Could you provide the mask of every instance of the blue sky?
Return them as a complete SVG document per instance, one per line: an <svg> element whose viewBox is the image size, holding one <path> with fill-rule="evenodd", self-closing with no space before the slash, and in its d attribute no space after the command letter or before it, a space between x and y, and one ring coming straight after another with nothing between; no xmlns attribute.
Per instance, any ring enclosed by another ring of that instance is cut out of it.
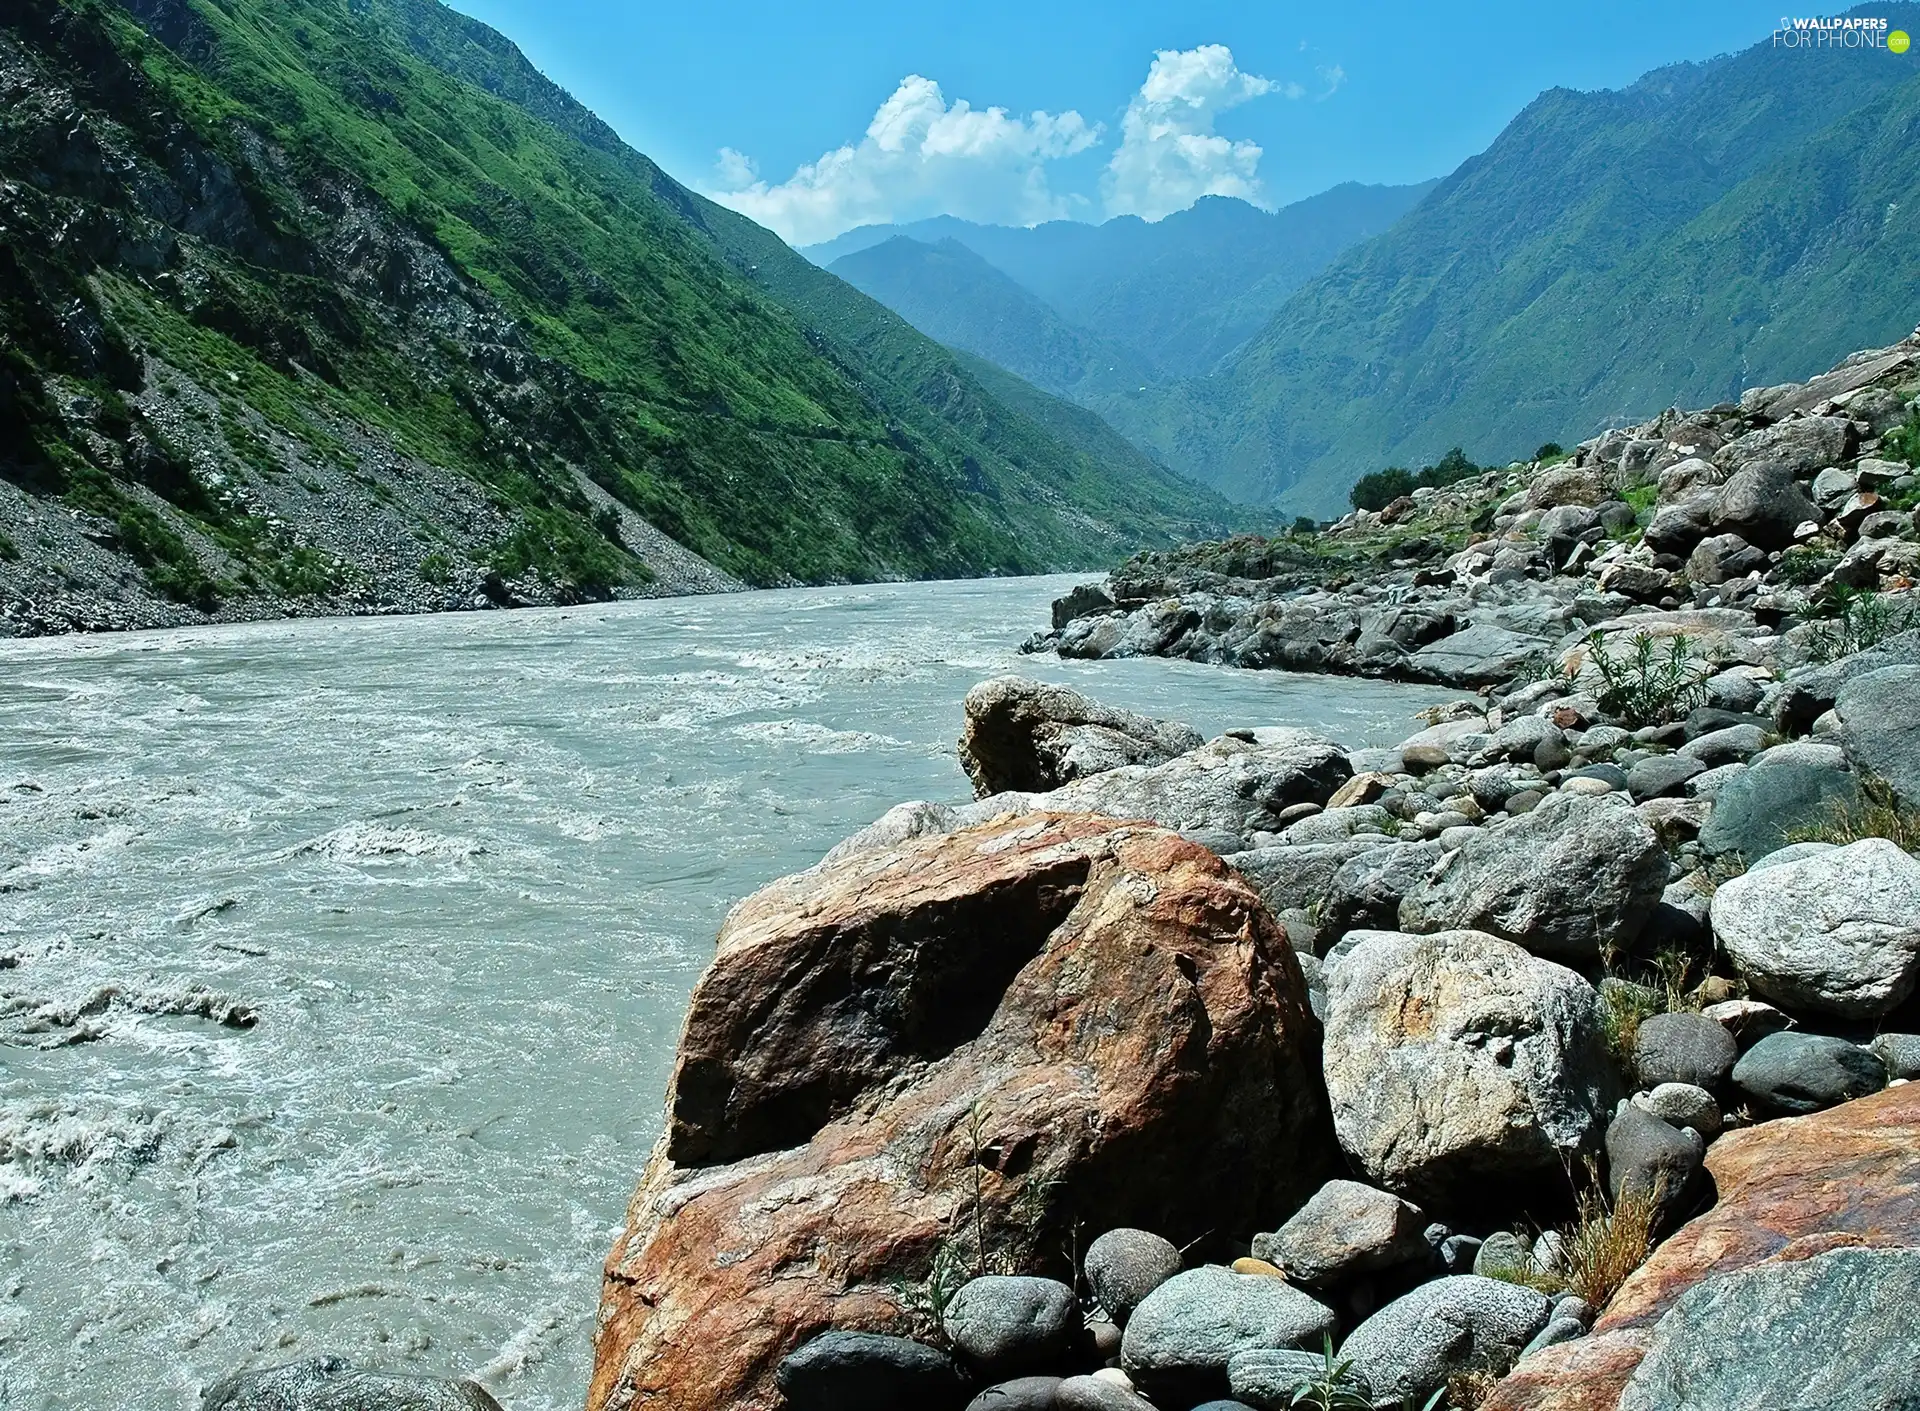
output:
<svg viewBox="0 0 1920 1411"><path fill-rule="evenodd" d="M944 213L1019 224L1056 216L1095 220L1130 211L1154 219L1210 190L1280 205L1346 180L1402 183L1445 173L1484 145L1544 87L1615 88L1664 63L1703 59L1766 40L1782 11L1778 0L1613 0L1609 3L1293 3L1289 0L1102 0L1098 3L995 0L909 5L866 0L636 4L623 0L453 0L516 41L535 63L681 180L739 207L801 244L859 223Z"/></svg>

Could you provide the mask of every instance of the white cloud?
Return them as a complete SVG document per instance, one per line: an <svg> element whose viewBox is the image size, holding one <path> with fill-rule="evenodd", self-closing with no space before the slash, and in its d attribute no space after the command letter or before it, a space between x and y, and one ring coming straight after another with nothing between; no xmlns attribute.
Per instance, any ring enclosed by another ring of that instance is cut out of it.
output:
<svg viewBox="0 0 1920 1411"><path fill-rule="evenodd" d="M1318 68L1319 75L1325 85L1324 90L1316 96L1318 100L1324 100L1331 97L1346 81L1347 76L1343 67L1337 63L1330 66Z"/></svg>
<svg viewBox="0 0 1920 1411"><path fill-rule="evenodd" d="M991 223L1026 224L1068 216L1078 199L1051 190L1045 164L1084 151L1098 140L1101 131L1071 109L1056 116L1039 110L1023 118L997 107L975 110L965 99L947 103L936 81L910 74L877 110L861 141L828 152L776 185L759 178L751 159L727 147L720 152L712 198L767 226L795 245L815 244L861 224L905 221L943 213Z"/></svg>
<svg viewBox="0 0 1920 1411"><path fill-rule="evenodd" d="M1103 192L1108 215L1132 213L1155 221L1208 195L1234 196L1257 203L1262 196L1257 170L1263 149L1252 140L1233 141L1214 132L1217 114L1270 92L1297 99L1305 93L1298 83L1280 83L1240 71L1226 45L1205 45L1189 51L1159 51L1140 90L1130 102L1122 124L1122 141L1103 176Z"/></svg>

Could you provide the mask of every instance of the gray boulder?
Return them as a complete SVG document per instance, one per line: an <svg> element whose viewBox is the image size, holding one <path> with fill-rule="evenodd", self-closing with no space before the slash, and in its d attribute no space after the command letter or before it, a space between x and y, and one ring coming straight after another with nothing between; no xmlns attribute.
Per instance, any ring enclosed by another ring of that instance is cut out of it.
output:
<svg viewBox="0 0 1920 1411"><path fill-rule="evenodd" d="M1335 1329L1334 1311L1281 1279L1263 1275L1242 1274L1220 1266L1204 1266L1179 1274L1160 1286L1135 1309L1123 1336L1121 1365L1148 1394L1193 1395L1196 1399L1228 1391L1227 1366L1234 1354L1253 1349L1308 1348Z"/></svg>
<svg viewBox="0 0 1920 1411"><path fill-rule="evenodd" d="M1687 577L1696 585L1711 586L1747 576L1758 569L1763 569L1767 562L1765 553L1734 532L1708 536L1694 548L1687 561Z"/></svg>
<svg viewBox="0 0 1920 1411"><path fill-rule="evenodd" d="M998 1376L1043 1365L1065 1352L1079 1309L1072 1289L1057 1280L1029 1276L987 1275L970 1280L958 1290L943 1312L942 1327L953 1347L973 1365L990 1375Z"/></svg>
<svg viewBox="0 0 1920 1411"><path fill-rule="evenodd" d="M1843 685L1833 706L1840 723L1841 744L1855 772L1879 780L1890 789L1897 803L1908 808L1920 806L1920 666L1889 666L1857 676Z"/></svg>
<svg viewBox="0 0 1920 1411"><path fill-rule="evenodd" d="M1718 888L1711 903L1711 921L1719 945L1756 993L1792 1011L1810 1011L1852 1020L1873 1020L1891 1011L1911 993L1920 974L1920 864L1887 839L1870 838L1732 879Z"/></svg>
<svg viewBox="0 0 1920 1411"><path fill-rule="evenodd" d="M1296 846L1281 844L1225 854L1224 859L1258 889L1269 910L1274 912L1321 907L1332 888L1336 876L1344 864L1389 845L1378 836Z"/></svg>
<svg viewBox="0 0 1920 1411"><path fill-rule="evenodd" d="M1123 1228L1106 1232L1091 1242L1084 1259L1084 1274L1101 1307L1117 1322L1123 1323L1147 1296L1181 1271L1181 1252L1164 1237L1142 1230Z"/></svg>
<svg viewBox="0 0 1920 1411"><path fill-rule="evenodd" d="M1665 1227L1674 1215L1682 1213L1693 1203L1705 1153L1705 1138L1697 1131L1679 1129L1631 1103L1621 1105L1606 1133L1609 1190L1616 1202L1624 1198L1653 1197L1658 1225Z"/></svg>
<svg viewBox="0 0 1920 1411"><path fill-rule="evenodd" d="M1722 535L1736 536L1759 551L1781 550L1793 543L1796 527L1808 521L1820 522L1822 514L1797 484L1792 473L1773 467L1749 467L1736 472L1716 491L1708 513L1709 525Z"/></svg>
<svg viewBox="0 0 1920 1411"><path fill-rule="evenodd" d="M1734 1084L1766 1112L1801 1116L1880 1091L1887 1083L1886 1065L1867 1049L1838 1038L1785 1031L1762 1039L1744 1055L1731 1074Z"/></svg>
<svg viewBox="0 0 1920 1411"><path fill-rule="evenodd" d="M1764 705L1781 731L1797 734L1807 731L1822 714L1835 707L1839 693L1851 679L1894 665L1920 665L1920 628L1896 634L1872 648L1824 665L1797 671L1770 691Z"/></svg>
<svg viewBox="0 0 1920 1411"><path fill-rule="evenodd" d="M775 1380L791 1411L895 1411L902 1405L931 1408L959 1408L966 1400L965 1381L949 1354L906 1338L862 1332L831 1331L812 1339L787 1356L776 1369Z"/></svg>
<svg viewBox="0 0 1920 1411"><path fill-rule="evenodd" d="M1063 1379L1055 1389L1053 1411L1157 1411L1151 1403L1129 1384L1098 1375L1082 1375Z"/></svg>
<svg viewBox="0 0 1920 1411"><path fill-rule="evenodd" d="M1494 1277L1504 1273L1523 1271L1531 1265L1532 1251L1528 1241L1512 1231L1500 1230L1492 1233L1480 1244L1472 1264L1472 1272L1483 1276Z"/></svg>
<svg viewBox="0 0 1920 1411"><path fill-rule="evenodd" d="M1635 1072L1641 1087L1650 1088L1669 1083L1687 1084L1710 1091L1717 1090L1727 1079L1740 1055L1736 1041L1727 1027L1698 1013L1666 1013L1649 1016L1639 1024L1634 1051Z"/></svg>
<svg viewBox="0 0 1920 1411"><path fill-rule="evenodd" d="M1292 1411L1294 1392L1303 1384L1320 1376L1324 1370L1324 1354L1293 1350L1249 1350L1234 1355L1228 1362L1228 1379L1235 1403L1263 1411Z"/></svg>
<svg viewBox="0 0 1920 1411"><path fill-rule="evenodd" d="M965 722L959 745L960 760L979 798L1011 790L1042 791L1122 765L1158 765L1201 745L1204 739L1189 726L1105 706L1069 688L1008 676L981 682L968 692L962 704Z"/></svg>
<svg viewBox="0 0 1920 1411"><path fill-rule="evenodd" d="M1620 1396L1618 1411L1809 1411L1813 1408L1843 1408L1847 1411L1911 1411L1920 1404L1920 1250L1843 1248L1797 1261L1770 1260L1703 1280L1686 1291L1652 1328L1646 1352Z"/></svg>
<svg viewBox="0 0 1920 1411"><path fill-rule="evenodd" d="M1213 829L1245 840L1257 831L1280 831L1280 814L1298 802L1324 803L1352 772L1343 750L1308 730L1263 730L1258 742L1227 735L1159 766L1126 766L1078 780L1033 798L1034 805L1054 810L1091 812L1124 819L1144 819L1174 830Z"/></svg>
<svg viewBox="0 0 1920 1411"><path fill-rule="evenodd" d="M1715 465L1733 475L1745 471L1770 471L1792 479L1811 479L1819 470L1845 462L1853 443L1853 430L1847 417L1798 417L1741 435L1720 448L1713 458Z"/></svg>
<svg viewBox="0 0 1920 1411"><path fill-rule="evenodd" d="M1594 964L1606 946L1630 946L1660 898L1667 881L1667 857L1656 834L1623 797L1584 798L1557 794L1524 816L1478 833L1437 874L1424 877L1402 901L1399 918L1403 930L1475 929L1510 940L1541 956L1580 965Z"/></svg>
<svg viewBox="0 0 1920 1411"><path fill-rule="evenodd" d="M1557 1310L1543 1329L1530 1340L1519 1356L1521 1360L1543 1349L1578 1339L1586 1333L1586 1327L1579 1319L1560 1315Z"/></svg>
<svg viewBox="0 0 1920 1411"><path fill-rule="evenodd" d="M1714 768L1730 763L1745 761L1764 750L1768 743L1766 732L1756 724L1736 724L1701 735L1679 748L1678 755L1699 761L1704 768Z"/></svg>
<svg viewBox="0 0 1920 1411"><path fill-rule="evenodd" d="M1688 780L1704 772L1707 766L1698 759L1681 754L1650 755L1635 763L1627 774L1627 790L1636 801L1681 794Z"/></svg>
<svg viewBox="0 0 1920 1411"><path fill-rule="evenodd" d="M1642 535L1644 542L1657 553L1685 557L1709 534L1713 494L1692 494L1685 499L1659 504Z"/></svg>
<svg viewBox="0 0 1920 1411"><path fill-rule="evenodd" d="M1837 810L1854 802L1858 796L1855 777L1846 771L1844 754L1838 746L1800 741L1766 750L1713 795L1713 810L1700 834L1701 849L1710 857L1738 854L1751 863L1787 844L1793 831L1831 821Z"/></svg>
<svg viewBox="0 0 1920 1411"><path fill-rule="evenodd" d="M1340 1145L1370 1181L1414 1198L1442 1203L1459 1194L1561 1171L1563 1163L1595 1145L1618 1092L1601 1034L1594 988L1578 974L1483 932L1457 931L1425 936L1374 932L1329 969L1323 1065Z"/></svg>
<svg viewBox="0 0 1920 1411"><path fill-rule="evenodd" d="M1437 1279L1392 1302L1360 1324L1340 1347L1340 1354L1370 1386L1376 1407L1399 1406L1404 1399L1417 1406L1446 1381L1449 1373L1475 1364L1510 1365L1549 1320L1550 1306L1546 1296L1528 1288L1472 1274Z"/></svg>
<svg viewBox="0 0 1920 1411"><path fill-rule="evenodd" d="M965 1411L1053 1411L1056 1393L1062 1379L1056 1376L1030 1376L1001 1382L983 1390L968 1403Z"/></svg>
<svg viewBox="0 0 1920 1411"><path fill-rule="evenodd" d="M1501 683L1511 678L1521 666L1551 645L1546 638L1514 631L1491 622L1480 622L1421 648L1408 659L1407 671L1417 677L1456 687L1473 688Z"/></svg>
<svg viewBox="0 0 1920 1411"><path fill-rule="evenodd" d="M1428 1220L1418 1207L1390 1193L1348 1179L1328 1182L1275 1233L1255 1236L1251 1253L1283 1269L1289 1279L1311 1286L1330 1287L1356 1275L1428 1259L1431 1250L1423 1232Z"/></svg>
<svg viewBox="0 0 1920 1411"><path fill-rule="evenodd" d="M1325 893L1320 914L1322 927L1328 935L1338 935L1354 929L1390 929L1396 926L1400 904L1439 859L1444 849L1436 841L1379 845L1344 861L1334 874Z"/></svg>
<svg viewBox="0 0 1920 1411"><path fill-rule="evenodd" d="M201 1411L501 1411L499 1404L487 1391L470 1381L382 1373L357 1369L341 1357L324 1357L228 1376L208 1387L202 1395Z"/></svg>
<svg viewBox="0 0 1920 1411"><path fill-rule="evenodd" d="M1869 1051L1882 1061L1888 1072L1889 1079L1906 1080L1910 1081L1920 1077L1920 1035L1900 1033L1881 1033L1868 1044Z"/></svg>
<svg viewBox="0 0 1920 1411"><path fill-rule="evenodd" d="M1633 1097L1633 1104L1675 1128L1691 1127L1709 1141L1719 1134L1723 1125L1723 1115L1713 1094L1704 1088L1689 1083L1665 1082Z"/></svg>

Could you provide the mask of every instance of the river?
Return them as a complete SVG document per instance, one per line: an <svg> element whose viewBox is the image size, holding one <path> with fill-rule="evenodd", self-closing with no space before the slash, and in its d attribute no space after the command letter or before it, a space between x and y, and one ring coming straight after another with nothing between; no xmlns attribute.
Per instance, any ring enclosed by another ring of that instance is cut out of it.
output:
<svg viewBox="0 0 1920 1411"><path fill-rule="evenodd" d="M655 1134L682 1007L728 905L905 799L966 797L953 749L963 692L979 678L1012 670L1072 684L1112 703L1186 719L1210 735L1234 725L1310 724L1352 745L1401 739L1437 690L1146 661L1071 664L1014 652L1071 579L1028 579L794 591L507 613L293 622L0 643L0 1408L195 1408L204 1382L233 1368L331 1352L397 1370L480 1375L511 1411L576 1411L583 1398L599 1266Z"/></svg>

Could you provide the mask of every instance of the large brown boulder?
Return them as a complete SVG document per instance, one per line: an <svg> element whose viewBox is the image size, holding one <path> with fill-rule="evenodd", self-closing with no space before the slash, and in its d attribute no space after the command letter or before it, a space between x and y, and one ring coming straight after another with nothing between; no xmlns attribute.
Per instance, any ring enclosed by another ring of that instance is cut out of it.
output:
<svg viewBox="0 0 1920 1411"><path fill-rule="evenodd" d="M1157 765L1201 746L1204 738L1190 726L1106 706L1066 687L1006 675L973 686L963 701L964 723L958 754L979 798L1007 791L1046 792L1076 779L1126 765Z"/></svg>
<svg viewBox="0 0 1920 1411"><path fill-rule="evenodd" d="M724 1411L775 1407L774 1368L794 1348L827 1328L905 1334L921 1331L903 1289L926 1281L943 1246L947 1262L997 1271L1069 1276L1063 1252L1111 1227L1149 1228L1179 1242L1228 1240L1277 1225L1330 1175L1338 1158L1318 1069L1320 1036L1292 950L1251 889L1211 853L1161 829L1085 815L1034 814L852 854L773 884L734 909L690 1004L663 1134L606 1265L590 1409Z"/></svg>
<svg viewBox="0 0 1920 1411"><path fill-rule="evenodd" d="M1798 1261L1840 1247L1920 1247L1920 1084L1908 1084L1807 1117L1778 1120L1727 1135L1708 1148L1706 1163L1720 1194L1715 1208L1678 1230L1620 1289L1589 1337L1536 1353L1498 1386L1481 1411L1615 1411L1626 1383L1643 1359L1653 1327L1686 1291L1710 1276L1774 1261Z"/></svg>

